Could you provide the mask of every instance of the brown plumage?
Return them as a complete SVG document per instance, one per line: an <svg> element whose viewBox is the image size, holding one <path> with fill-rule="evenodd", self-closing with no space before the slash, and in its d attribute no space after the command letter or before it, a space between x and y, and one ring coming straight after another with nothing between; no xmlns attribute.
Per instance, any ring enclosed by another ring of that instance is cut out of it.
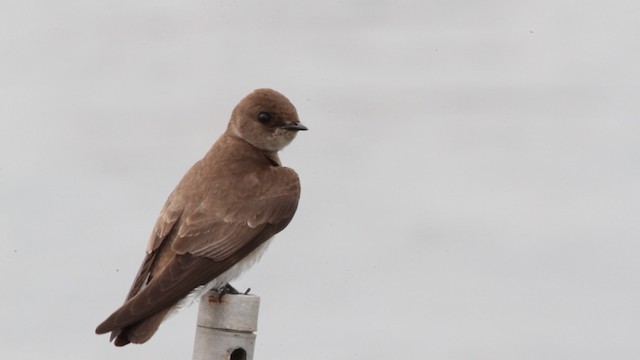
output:
<svg viewBox="0 0 640 360"><path fill-rule="evenodd" d="M270 238L288 225L296 210L300 194L300 183L297 175L292 169L281 166L277 152L291 142L299 130L307 130L299 121L296 110L286 97L271 89L259 89L246 96L234 109L227 129L204 157L189 170L166 201L152 232L145 257L123 305L97 327L96 334L110 333L116 347L132 343L144 343L154 334L163 320L182 300L195 290L221 287L258 259Z"/></svg>

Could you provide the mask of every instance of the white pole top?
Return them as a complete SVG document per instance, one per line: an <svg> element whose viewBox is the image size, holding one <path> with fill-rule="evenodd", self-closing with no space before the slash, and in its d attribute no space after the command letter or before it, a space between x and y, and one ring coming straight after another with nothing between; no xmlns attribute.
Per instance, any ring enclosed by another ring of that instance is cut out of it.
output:
<svg viewBox="0 0 640 360"><path fill-rule="evenodd" d="M203 327L238 331L251 332L257 331L257 326L260 298L254 295L241 295L225 294L222 298L222 302L211 301L218 300L218 294L214 293L210 297L208 293L200 299L199 311L197 325Z"/></svg>
<svg viewBox="0 0 640 360"><path fill-rule="evenodd" d="M232 294L225 294L220 302L219 294L215 292L210 292L201 297L199 307L193 355L192 360L252 360L255 344L259 308L260 298L254 295Z"/></svg>

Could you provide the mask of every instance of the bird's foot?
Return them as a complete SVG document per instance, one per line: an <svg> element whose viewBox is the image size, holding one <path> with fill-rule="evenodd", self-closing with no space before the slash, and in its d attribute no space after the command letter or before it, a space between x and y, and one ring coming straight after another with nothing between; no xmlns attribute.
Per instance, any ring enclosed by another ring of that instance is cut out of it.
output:
<svg viewBox="0 0 640 360"><path fill-rule="evenodd" d="M241 294L237 289L236 289L228 283L226 285L211 292L209 296L209 302L215 302L219 303L222 302L222 299L224 295L229 294L233 295L237 295ZM242 294L246 295L250 293L251 288L247 288L247 290L243 293Z"/></svg>
<svg viewBox="0 0 640 360"><path fill-rule="evenodd" d="M220 291L221 295L230 294L235 295L239 294L239 291L232 286L228 282L225 286L220 289Z"/></svg>

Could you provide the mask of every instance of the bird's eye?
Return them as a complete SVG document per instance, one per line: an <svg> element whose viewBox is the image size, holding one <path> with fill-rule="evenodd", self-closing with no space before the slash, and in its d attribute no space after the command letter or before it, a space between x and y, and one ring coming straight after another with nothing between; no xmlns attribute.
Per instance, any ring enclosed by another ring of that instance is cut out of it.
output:
<svg viewBox="0 0 640 360"><path fill-rule="evenodd" d="M261 112L258 116L258 119L260 123L264 124L268 123L271 119L271 115L269 113L265 112Z"/></svg>

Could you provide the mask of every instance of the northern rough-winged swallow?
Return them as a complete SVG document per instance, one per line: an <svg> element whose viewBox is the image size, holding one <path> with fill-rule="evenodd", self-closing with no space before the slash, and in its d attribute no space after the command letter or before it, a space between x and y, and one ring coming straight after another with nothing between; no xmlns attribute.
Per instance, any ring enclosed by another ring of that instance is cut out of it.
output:
<svg viewBox="0 0 640 360"><path fill-rule="evenodd" d="M242 99L233 111L226 132L221 136L204 157L189 170L169 197L161 211L150 238L144 259L123 305L95 329L97 334L110 333L116 347L132 343L143 343L149 340L169 313L209 290L221 288L258 260L274 235L284 229L291 220L297 208L300 192L300 181L294 170L282 166L277 153L292 141L299 130L308 130L299 121L296 109L285 96L271 89L258 89Z"/></svg>

